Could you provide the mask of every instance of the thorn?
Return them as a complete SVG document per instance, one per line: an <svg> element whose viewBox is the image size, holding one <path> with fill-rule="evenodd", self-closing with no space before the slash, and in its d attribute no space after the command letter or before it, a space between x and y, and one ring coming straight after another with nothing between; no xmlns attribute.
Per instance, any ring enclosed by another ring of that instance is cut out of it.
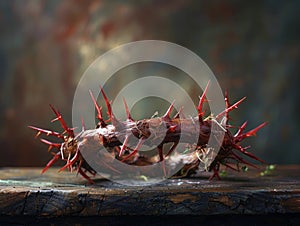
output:
<svg viewBox="0 0 300 226"><path fill-rule="evenodd" d="M122 97L123 101L125 107L127 120L132 121L134 121L132 117L131 116L128 106L124 97L123 98Z"/></svg>
<svg viewBox="0 0 300 226"><path fill-rule="evenodd" d="M146 139L142 137L143 138L140 138L138 143L134 149L133 152L128 155L123 159L122 158L122 162L126 161L127 160L131 157L136 154L145 141Z"/></svg>
<svg viewBox="0 0 300 226"><path fill-rule="evenodd" d="M163 151L163 144L160 144L156 147L158 148L158 152L160 160L159 159L160 162L164 160Z"/></svg>
<svg viewBox="0 0 300 226"><path fill-rule="evenodd" d="M112 112L111 105L105 93L103 88L100 86L100 88L101 92L106 104L107 108L108 114L112 122L113 113Z"/></svg>
<svg viewBox="0 0 300 226"><path fill-rule="evenodd" d="M103 119L102 111L102 107L99 106L91 90L89 90L89 92L95 107L97 111L97 116L96 116L100 123L101 128L102 127L106 127L106 125L107 125Z"/></svg>
<svg viewBox="0 0 300 226"><path fill-rule="evenodd" d="M225 114L229 114L227 113L231 111L234 109L238 108L238 105L242 103L246 98L247 97L243 97L243 98L234 104L230 106L231 107L225 109L223 112L219 113L216 117L216 119L218 119Z"/></svg>
<svg viewBox="0 0 300 226"><path fill-rule="evenodd" d="M121 122L117 120L112 111L111 104L108 99L105 93L103 88L100 85L100 89L106 104L108 112L109 117L111 121L114 126L120 128L120 127L123 128L124 126Z"/></svg>
<svg viewBox="0 0 300 226"><path fill-rule="evenodd" d="M171 119L170 116L171 113L174 106L175 100L171 103L171 105L170 106L163 117L161 118L165 121L169 121Z"/></svg>
<svg viewBox="0 0 300 226"><path fill-rule="evenodd" d="M234 159L242 163L253 167L254 168L259 168L257 166L249 162L248 162L238 155L232 151L232 153L230 154L232 154Z"/></svg>
<svg viewBox="0 0 300 226"><path fill-rule="evenodd" d="M234 136L235 137L236 137L242 134L242 133L247 125L248 122L246 121L241 125L243 126L240 126L238 131L237 132Z"/></svg>
<svg viewBox="0 0 300 226"><path fill-rule="evenodd" d="M180 114L181 115L183 110L183 106L182 106L177 113L173 118L173 119L180 118Z"/></svg>
<svg viewBox="0 0 300 226"><path fill-rule="evenodd" d="M42 129L37 127L31 126L29 126L27 127L36 131L38 131L36 135L37 138L41 133L43 133L47 135L47 136L51 135L56 137L64 139L63 138L63 137L60 133L44 129Z"/></svg>
<svg viewBox="0 0 300 226"><path fill-rule="evenodd" d="M208 90L208 88L210 84L210 80L209 80L205 88L205 89L202 94L199 101L198 108L197 106L199 120L200 124L203 124L203 118L202 118L204 114L203 109L203 104L206 98L206 94Z"/></svg>
<svg viewBox="0 0 300 226"><path fill-rule="evenodd" d="M217 178L219 181L221 179L219 175L219 168L218 167L214 167L213 170L213 175L209 177L209 181L210 181L214 178Z"/></svg>
<svg viewBox="0 0 300 226"><path fill-rule="evenodd" d="M72 169L72 165L78 160L79 156L79 149L77 149L75 154L73 158L69 161L61 168L60 168L58 172L60 172L69 167Z"/></svg>
<svg viewBox="0 0 300 226"><path fill-rule="evenodd" d="M54 147L58 148L59 149L60 149L61 145L60 143L54 143L44 139L40 139L40 141L48 145L49 145L48 151L49 151Z"/></svg>
<svg viewBox="0 0 300 226"><path fill-rule="evenodd" d="M83 172L81 168L78 168L78 173L84 177L85 179L89 181L89 183L94 184L95 182L88 176L87 175L84 171Z"/></svg>
<svg viewBox="0 0 300 226"><path fill-rule="evenodd" d="M246 151L245 148L242 147L238 145L234 144L233 147L237 150L238 150L242 153L253 159L254 159L262 163L266 163L266 162L257 157L253 154L249 152Z"/></svg>
<svg viewBox="0 0 300 226"><path fill-rule="evenodd" d="M225 94L225 101L226 107L227 109L231 106L230 105L228 97L228 92L226 89Z"/></svg>
<svg viewBox="0 0 300 226"><path fill-rule="evenodd" d="M265 122L261 124L255 128L243 134L238 134L240 135L236 136L236 142L238 142L248 137L255 136L256 136L257 131L261 129L262 128L267 125L267 122Z"/></svg>
<svg viewBox="0 0 300 226"><path fill-rule="evenodd" d="M168 132L173 133L175 132L178 125L172 125L174 126L170 126L168 129Z"/></svg>
<svg viewBox="0 0 300 226"><path fill-rule="evenodd" d="M35 137L35 138L39 137L39 136L41 133L41 131L38 131Z"/></svg>
<svg viewBox="0 0 300 226"><path fill-rule="evenodd" d="M226 89L225 94L225 103L226 109L229 109L230 105L228 97L228 92ZM229 118L228 110L225 115L225 125L227 125Z"/></svg>
<svg viewBox="0 0 300 226"><path fill-rule="evenodd" d="M226 166L226 167L231 169L235 171L239 171L239 170L226 163L220 163L225 166Z"/></svg>
<svg viewBox="0 0 300 226"><path fill-rule="evenodd" d="M125 138L125 139L121 148L120 153L119 151L119 156L120 158L123 154L128 142L129 138L130 135L126 135Z"/></svg>
<svg viewBox="0 0 300 226"><path fill-rule="evenodd" d="M42 175L46 170L47 172L48 168L52 166L59 158L61 154L60 152L59 152L54 155L54 156L47 164L43 169L41 173Z"/></svg>
<svg viewBox="0 0 300 226"><path fill-rule="evenodd" d="M81 116L82 129L82 131L85 131L85 123L83 118Z"/></svg>
<svg viewBox="0 0 300 226"><path fill-rule="evenodd" d="M175 149L177 146L179 142L180 141L175 141L168 152L167 151L166 157L170 155Z"/></svg>
<svg viewBox="0 0 300 226"><path fill-rule="evenodd" d="M62 116L59 111L57 111L50 103L50 107L57 117L57 118L54 119L50 122L58 121L56 120L60 121L60 123L63 129L67 132L69 136L74 137L74 133L73 129L68 127L65 121L62 117Z"/></svg>

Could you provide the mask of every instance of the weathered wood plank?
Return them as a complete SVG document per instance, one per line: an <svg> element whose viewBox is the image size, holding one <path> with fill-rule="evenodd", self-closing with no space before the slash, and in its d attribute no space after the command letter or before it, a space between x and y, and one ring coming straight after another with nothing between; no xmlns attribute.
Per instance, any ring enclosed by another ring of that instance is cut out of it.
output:
<svg viewBox="0 0 300 226"><path fill-rule="evenodd" d="M101 178L96 179L96 185L87 185L86 181L68 172L57 173L57 169L52 169L44 175L40 175L40 169L32 168L4 168L0 170L0 215L7 216L96 216L133 215L199 215L232 214L248 214L255 215L280 213L285 214L300 213L300 166L278 166L271 175L261 177L258 170L251 169L248 173L231 174L219 181L208 181L206 176L187 179L170 179L156 185L144 187L126 187Z"/></svg>

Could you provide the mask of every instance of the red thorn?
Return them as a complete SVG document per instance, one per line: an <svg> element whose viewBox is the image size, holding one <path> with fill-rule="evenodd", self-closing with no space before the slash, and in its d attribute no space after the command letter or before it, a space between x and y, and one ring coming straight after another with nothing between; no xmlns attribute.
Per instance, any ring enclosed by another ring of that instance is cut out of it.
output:
<svg viewBox="0 0 300 226"><path fill-rule="evenodd" d="M208 90L210 84L210 80L209 80L205 88L205 89L202 94L199 101L198 108L197 106L199 120L202 125L203 121L203 118L202 118L204 114L203 109L203 104L206 98L206 94Z"/></svg>
<svg viewBox="0 0 300 226"><path fill-rule="evenodd" d="M139 138L139 141L135 148L134 148L133 152L128 155L123 159L122 160L123 163L125 161L137 153L138 151L145 141L144 137L143 139L142 137L140 140Z"/></svg>
<svg viewBox="0 0 300 226"><path fill-rule="evenodd" d="M73 167L71 166L77 161L79 157L79 152L77 148L75 155L74 156L74 157L61 168L60 168L58 172L60 172L69 167Z"/></svg>
<svg viewBox="0 0 300 226"><path fill-rule="evenodd" d="M108 114L112 122L112 120L113 115L111 105L105 93L103 88L100 86L100 88L101 92L106 104L107 108Z"/></svg>
<svg viewBox="0 0 300 226"><path fill-rule="evenodd" d="M120 153L119 151L119 156L120 158L123 154L128 142L129 138L130 135L126 135L125 138L125 139L121 148Z"/></svg>
<svg viewBox="0 0 300 226"><path fill-rule="evenodd" d="M180 141L176 141L176 143L175 141L168 152L167 151L166 157L170 155L175 149L177 146L179 142Z"/></svg>
<svg viewBox="0 0 300 226"><path fill-rule="evenodd" d="M235 171L239 171L239 169L237 169L226 163L220 163L222 164L228 168L229 168Z"/></svg>
<svg viewBox="0 0 300 226"><path fill-rule="evenodd" d="M245 148L242 147L238 145L234 144L233 143L233 147L237 150L238 150L245 155L246 155L251 158L256 160L262 163L266 163L266 162L257 157L251 153L246 151Z"/></svg>
<svg viewBox="0 0 300 226"><path fill-rule="evenodd" d="M82 129L82 131L85 131L86 127L85 129L85 123L83 118L81 116Z"/></svg>
<svg viewBox="0 0 300 226"><path fill-rule="evenodd" d="M43 133L47 135L47 136L51 135L59 138L63 138L63 137L60 133L44 129L43 129L36 127L32 126L28 126L28 128L32 129L39 132L37 133L36 137L37 137L41 134L39 133Z"/></svg>
<svg viewBox="0 0 300 226"><path fill-rule="evenodd" d="M80 159L77 167L77 171L76 175L77 177L79 172L78 171L81 167L83 163L83 161L84 160Z"/></svg>
<svg viewBox="0 0 300 226"><path fill-rule="evenodd" d="M231 106L230 105L228 97L228 92L226 89L225 94L225 101L226 107L227 109Z"/></svg>
<svg viewBox="0 0 300 226"><path fill-rule="evenodd" d="M225 94L225 103L226 109L229 109L230 105L228 97L228 93L226 89ZM226 115L225 121L226 119L225 124L226 126L227 124L229 119L229 115L227 110Z"/></svg>
<svg viewBox="0 0 300 226"><path fill-rule="evenodd" d="M230 154L232 154L234 159L242 163L253 167L254 168L259 168L257 166L253 164L248 162L238 155L232 151L232 153Z"/></svg>
<svg viewBox="0 0 300 226"><path fill-rule="evenodd" d="M237 136L241 135L245 128L247 124L247 121L245 121L242 125L234 136L234 137L238 137Z"/></svg>
<svg viewBox="0 0 300 226"><path fill-rule="evenodd" d="M158 150L158 152L160 160L159 159L160 162L164 160L163 151L163 143L162 143L157 146Z"/></svg>
<svg viewBox="0 0 300 226"><path fill-rule="evenodd" d="M218 167L216 168L215 166L213 169L213 175L209 177L210 182L213 178L217 178L219 181L221 179L219 175L219 171Z"/></svg>
<svg viewBox="0 0 300 226"><path fill-rule="evenodd" d="M208 80L207 84L200 98L199 103L197 108L198 112L198 116L200 124L202 125L203 123L203 118L202 118L205 112L203 112L203 105L206 98L206 94L209 86L210 84L210 80Z"/></svg>
<svg viewBox="0 0 300 226"><path fill-rule="evenodd" d="M78 173L84 177L85 179L89 181L89 183L94 184L95 182L88 176L87 175L84 171L83 172L81 168L78 168Z"/></svg>
<svg viewBox="0 0 300 226"><path fill-rule="evenodd" d="M74 133L73 129L68 127L66 123L62 117L62 116L59 111L57 111L50 103L50 107L57 117L57 118L54 119L50 122L58 121L56 120L60 121L60 123L62 127L64 130L65 131L67 132L69 136L74 137Z"/></svg>
<svg viewBox="0 0 300 226"><path fill-rule="evenodd" d="M122 97L123 101L125 107L127 120L132 121L134 121L132 117L131 116L128 106L124 97L123 98Z"/></svg>
<svg viewBox="0 0 300 226"><path fill-rule="evenodd" d="M243 97L243 98L234 104L230 106L231 107L225 109L223 112L219 113L216 117L216 119L218 119L225 114L227 115L228 113L234 109L238 108L238 105L242 103L246 98L247 97Z"/></svg>
<svg viewBox="0 0 300 226"><path fill-rule="evenodd" d="M268 122L265 122L261 124L255 128L243 134L240 134L240 135L236 137L238 141L244 140L243 139L248 137L255 136L258 130L259 130L268 124L266 123Z"/></svg>
<svg viewBox="0 0 300 226"><path fill-rule="evenodd" d="M61 155L61 153L59 152L57 153L56 153L52 159L47 163L46 168L45 166L41 173L42 174L46 171L47 171L49 167L50 167L58 160Z"/></svg>
<svg viewBox="0 0 300 226"><path fill-rule="evenodd" d="M172 125L174 126L170 126L168 129L168 132L174 133L176 131L177 125Z"/></svg>
<svg viewBox="0 0 300 226"><path fill-rule="evenodd" d="M117 120L112 111L111 104L108 99L105 93L103 88L100 85L100 89L106 104L108 112L109 117L112 123L115 127L123 127L123 124L119 121Z"/></svg>
<svg viewBox="0 0 300 226"><path fill-rule="evenodd" d="M41 141L42 142L48 145L49 145L48 151L49 151L53 148L51 147L55 147L59 149L60 149L61 145L60 143L54 143L44 139L40 139Z"/></svg>
<svg viewBox="0 0 300 226"><path fill-rule="evenodd" d="M168 121L171 119L170 116L171 113L174 106L175 100L171 103L171 105L170 106L163 117L162 118L163 120Z"/></svg>
<svg viewBox="0 0 300 226"><path fill-rule="evenodd" d="M181 115L183 110L183 106L182 106L177 113L173 118L173 119L180 118L180 114Z"/></svg>
<svg viewBox="0 0 300 226"><path fill-rule="evenodd" d="M102 107L99 106L91 90L89 90L89 92L95 107L97 111L97 116L96 116L100 123L101 128L102 127L106 127L107 124L105 122L103 118L102 111Z"/></svg>

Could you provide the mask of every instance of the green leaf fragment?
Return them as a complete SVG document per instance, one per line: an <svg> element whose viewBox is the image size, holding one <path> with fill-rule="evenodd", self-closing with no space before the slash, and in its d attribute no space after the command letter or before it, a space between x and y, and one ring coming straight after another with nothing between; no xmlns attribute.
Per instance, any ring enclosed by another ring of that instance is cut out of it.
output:
<svg viewBox="0 0 300 226"><path fill-rule="evenodd" d="M275 170L276 166L277 165L270 165L266 166L266 168L262 173L261 171L260 176L270 175L273 170Z"/></svg>
<svg viewBox="0 0 300 226"><path fill-rule="evenodd" d="M243 172L247 172L249 168L246 166L242 166L241 169Z"/></svg>
<svg viewBox="0 0 300 226"><path fill-rule="evenodd" d="M145 175L141 175L137 178L144 180L144 181L148 181L148 179Z"/></svg>
<svg viewBox="0 0 300 226"><path fill-rule="evenodd" d="M228 176L227 175L227 171L223 170L218 174L222 177Z"/></svg>

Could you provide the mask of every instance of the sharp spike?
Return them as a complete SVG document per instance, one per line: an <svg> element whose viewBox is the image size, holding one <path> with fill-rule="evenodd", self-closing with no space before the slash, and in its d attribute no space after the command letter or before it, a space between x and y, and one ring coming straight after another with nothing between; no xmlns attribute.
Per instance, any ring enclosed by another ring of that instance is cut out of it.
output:
<svg viewBox="0 0 300 226"><path fill-rule="evenodd" d="M171 104L164 116L163 115L162 119L167 121L171 119L170 116L171 113L174 106L175 100L171 103Z"/></svg>
<svg viewBox="0 0 300 226"><path fill-rule="evenodd" d="M146 140L142 137L143 138L140 138L138 143L132 152L123 159L122 158L122 162L126 161L127 160L131 157L135 155L138 151L145 141Z"/></svg>
<svg viewBox="0 0 300 226"><path fill-rule="evenodd" d="M124 127L124 126L121 122L117 120L112 111L111 105L111 101L110 103L105 93L103 88L100 85L100 89L106 104L108 112L109 117L112 123L115 127Z"/></svg>
<svg viewBox="0 0 300 226"><path fill-rule="evenodd" d="M213 170L213 176L212 174L209 178L210 182L213 178L217 178L219 181L221 179L219 175L219 165L218 165L214 167Z"/></svg>
<svg viewBox="0 0 300 226"><path fill-rule="evenodd" d="M231 169L235 171L239 171L239 169L235 168L230 165L226 163L220 163L225 166L226 166L226 167Z"/></svg>
<svg viewBox="0 0 300 226"><path fill-rule="evenodd" d="M173 118L173 119L180 118L181 114L182 116L183 107L184 106L182 106L177 113Z"/></svg>
<svg viewBox="0 0 300 226"><path fill-rule="evenodd" d="M198 112L198 115L200 123L203 123L203 118L202 118L204 114L203 109L203 105L206 98L206 95L210 84L210 80L209 80L205 88L205 89L202 94L200 98L199 103L197 108Z"/></svg>
<svg viewBox="0 0 300 226"><path fill-rule="evenodd" d="M107 108L108 114L112 122L112 120L113 115L111 105L105 93L103 88L100 86L100 88L101 92L106 104Z"/></svg>
<svg viewBox="0 0 300 226"><path fill-rule="evenodd" d="M246 98L247 97L243 97L243 98L234 104L230 106L231 107L225 109L223 112L219 113L216 117L216 119L218 119L224 115L228 114L228 113L234 109L238 108L238 105L242 103Z"/></svg>
<svg viewBox="0 0 300 226"><path fill-rule="evenodd" d="M248 122L246 121L241 125L243 126L240 126L239 131L238 129L237 133L233 136L236 137L242 134L242 133L247 125Z"/></svg>
<svg viewBox="0 0 300 226"><path fill-rule="evenodd" d="M163 151L163 143L162 143L157 146L158 150L158 152L160 160L159 159L160 162L164 160Z"/></svg>
<svg viewBox="0 0 300 226"><path fill-rule="evenodd" d="M80 159L77 167L77 172L76 174L77 176L79 172L78 172L81 167L83 163L83 159Z"/></svg>
<svg viewBox="0 0 300 226"><path fill-rule="evenodd" d="M67 162L67 164L65 164L61 169L60 168L58 172L60 172L69 167L72 169L73 164L78 160L79 156L79 149L77 149L75 154L72 159Z"/></svg>
<svg viewBox="0 0 300 226"><path fill-rule="evenodd" d="M257 157L251 153L246 151L244 148L238 145L234 144L233 147L237 150L238 150L242 153L253 159L254 159L262 163L266 163L266 162Z"/></svg>
<svg viewBox="0 0 300 226"><path fill-rule="evenodd" d="M63 137L60 133L44 129L42 129L37 127L31 126L29 126L27 127L36 131L38 131L38 132L36 136L37 137L42 133L46 134L48 137L49 135L54 136L60 138L64 139L63 138Z"/></svg>
<svg viewBox="0 0 300 226"><path fill-rule="evenodd" d="M55 147L59 149L61 146L61 144L59 143L54 143L44 139L40 139L41 141L42 142L48 145L49 145L49 147L48 151L49 151L53 148L51 147Z"/></svg>
<svg viewBox="0 0 300 226"><path fill-rule="evenodd" d="M41 173L42 174L46 171L47 171L49 167L50 167L60 158L61 154L60 152L59 152L54 155L54 156L47 164L43 169Z"/></svg>
<svg viewBox="0 0 300 226"><path fill-rule="evenodd" d="M57 111L50 103L50 107L57 117L58 118L56 118L50 122L58 121L56 120L60 121L60 123L62 127L64 130L65 131L67 132L69 136L74 137L74 133L73 129L68 127L65 121L62 117L62 116L59 111Z"/></svg>
<svg viewBox="0 0 300 226"><path fill-rule="evenodd" d="M248 137L255 136L258 130L259 130L268 124L266 123L268 122L265 122L261 124L255 128L245 133L241 134L240 134L234 138L235 143L237 143Z"/></svg>
<svg viewBox="0 0 300 226"><path fill-rule="evenodd" d="M172 125L174 126L170 126L168 129L168 132L174 133L175 132L178 125Z"/></svg>
<svg viewBox="0 0 300 226"><path fill-rule="evenodd" d="M103 118L102 111L102 107L99 106L91 90L89 90L89 92L95 107L97 111L97 116L96 116L100 123L101 128L102 127L106 127L107 124L105 122Z"/></svg>
<svg viewBox="0 0 300 226"><path fill-rule="evenodd" d="M175 149L177 146L179 142L180 141L175 141L168 152L167 151L166 157L170 155Z"/></svg>
<svg viewBox="0 0 300 226"><path fill-rule="evenodd" d="M125 138L125 139L121 148L120 153L119 151L119 156L120 158L123 154L128 142L129 138L130 135L126 135Z"/></svg>
<svg viewBox="0 0 300 226"><path fill-rule="evenodd" d="M85 131L86 130L85 125L84 119L81 117L82 129L82 131Z"/></svg>
<svg viewBox="0 0 300 226"><path fill-rule="evenodd" d="M226 89L225 94L225 103L226 109L229 109L230 105L228 97L228 93ZM229 116L229 112L227 111L225 115L225 122L224 122L226 126L228 124Z"/></svg>
<svg viewBox="0 0 300 226"><path fill-rule="evenodd" d="M132 121L134 121L132 117L131 116L127 103L124 97L123 98L122 97L123 101L125 107L127 120Z"/></svg>
<svg viewBox="0 0 300 226"><path fill-rule="evenodd" d="M78 168L78 173L81 175L92 184L96 183L88 176L87 175L84 171L83 172L81 168Z"/></svg>

